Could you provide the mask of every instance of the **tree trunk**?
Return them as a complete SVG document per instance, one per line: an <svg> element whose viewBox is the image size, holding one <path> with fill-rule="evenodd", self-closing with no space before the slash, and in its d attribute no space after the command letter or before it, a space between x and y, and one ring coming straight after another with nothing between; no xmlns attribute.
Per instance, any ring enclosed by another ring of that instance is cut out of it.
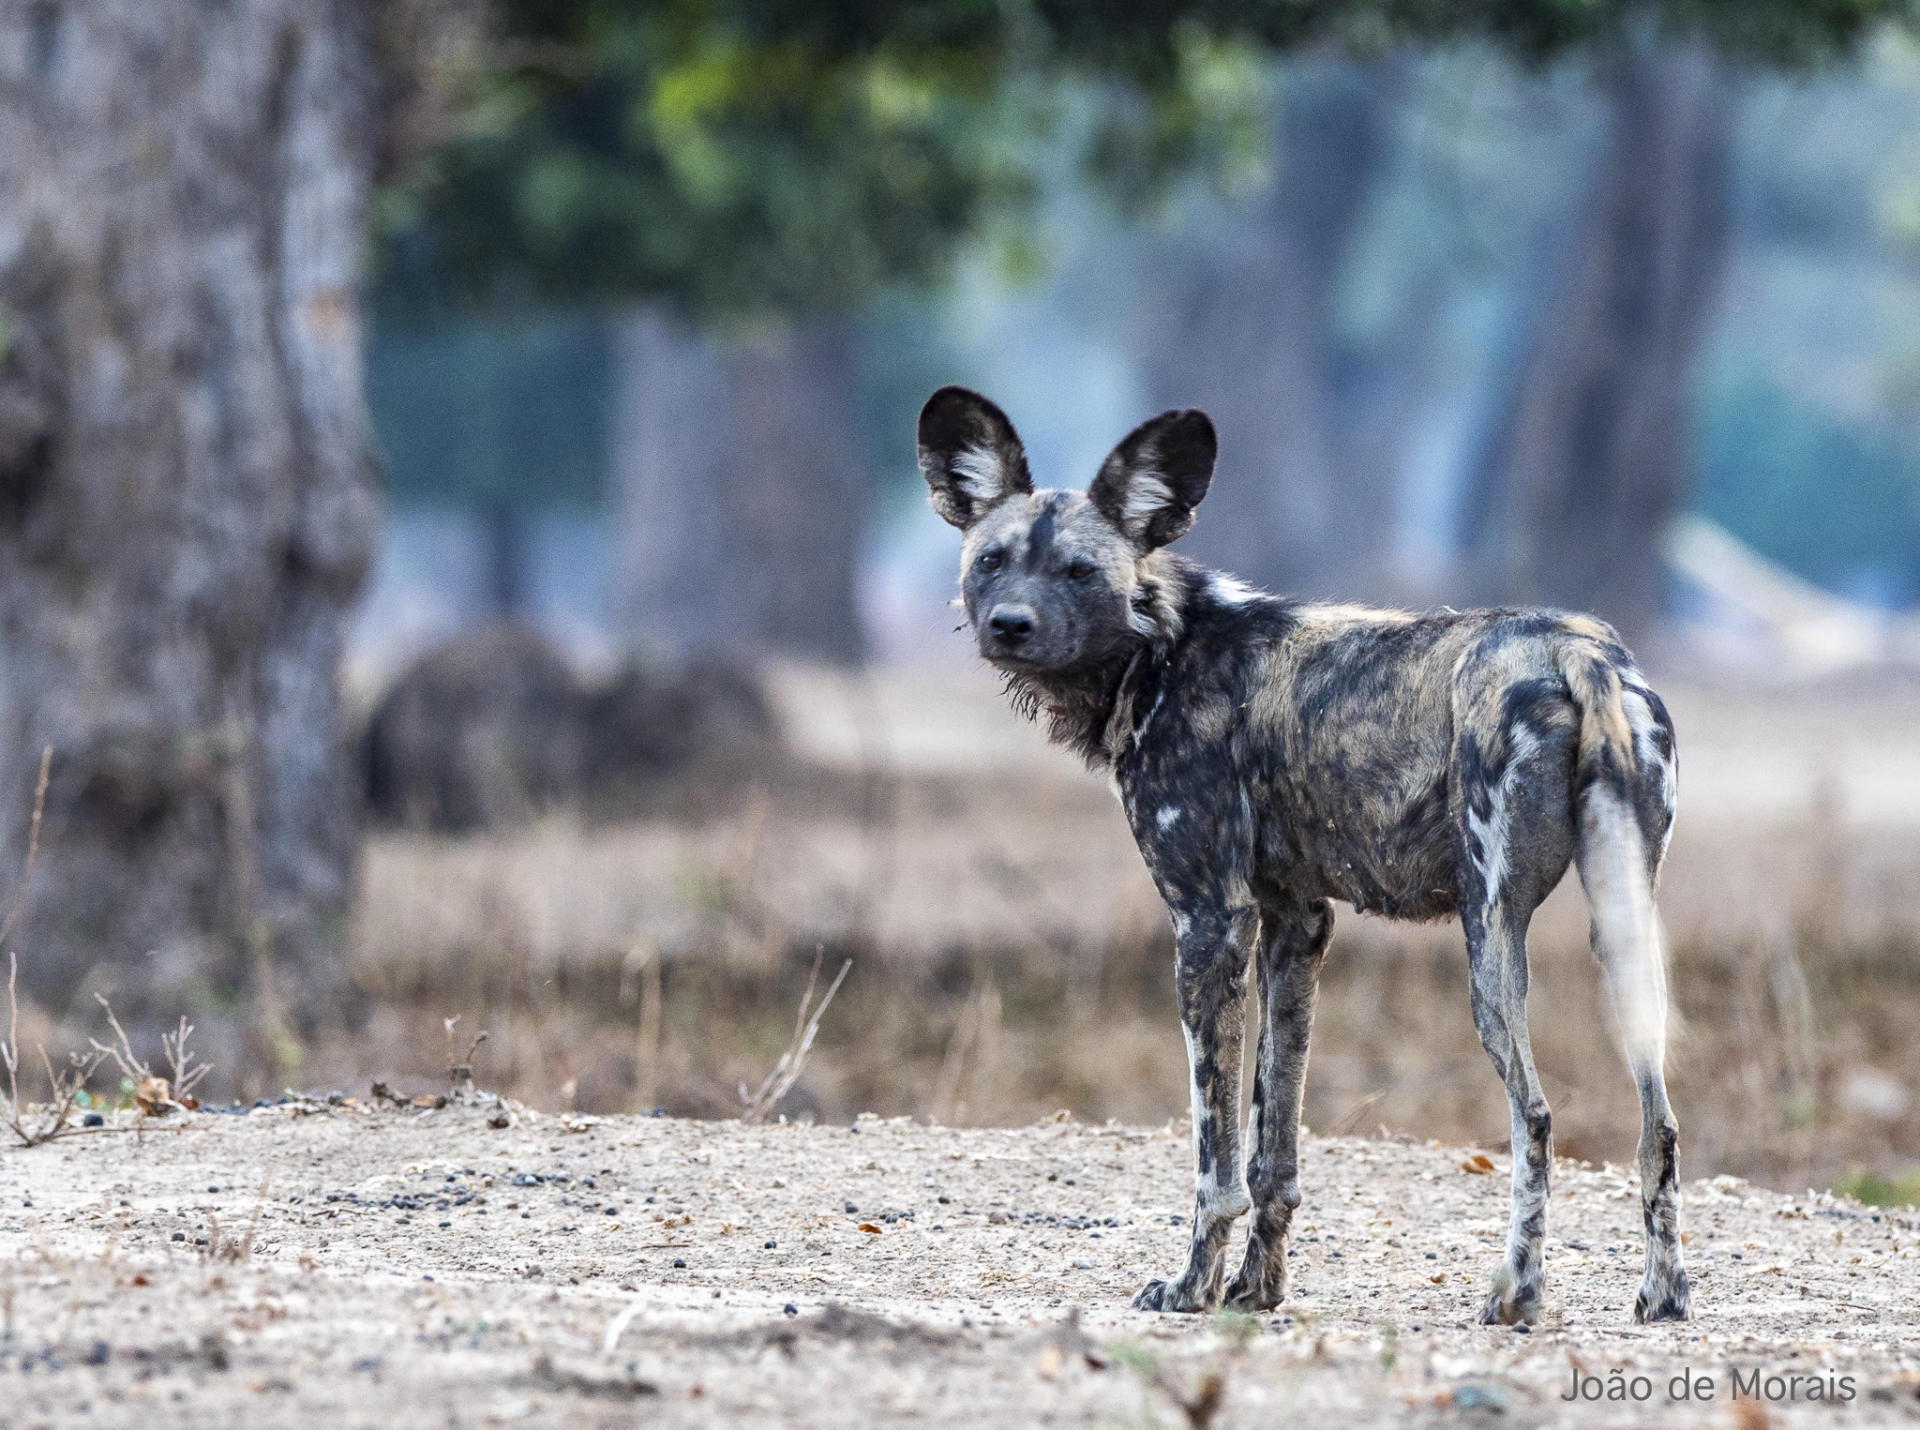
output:
<svg viewBox="0 0 1920 1430"><path fill-rule="evenodd" d="M483 538L483 594L491 616L507 621L523 614L529 603L532 559L530 550L533 519L526 507L504 497L484 505L478 514Z"/></svg>
<svg viewBox="0 0 1920 1430"><path fill-rule="evenodd" d="M1329 333L1333 293L1369 196L1384 165L1405 67L1392 61L1365 67L1335 61L1291 67L1274 128L1279 173L1256 202L1228 215L1212 242L1185 239L1167 290L1175 303L1156 345L1164 355L1149 379L1158 405L1202 406L1224 432L1219 470L1193 535L1182 544L1195 555L1267 586L1295 591L1361 582L1392 534L1396 472L1380 451L1347 439L1336 378L1340 363Z"/></svg>
<svg viewBox="0 0 1920 1430"><path fill-rule="evenodd" d="M706 336L656 312L630 318L618 343L613 467L618 506L620 615L635 643L679 655L714 649L851 662L865 651L857 599L857 565L865 504L853 427L856 414L850 332L842 322L817 320L775 332L725 339Z"/></svg>
<svg viewBox="0 0 1920 1430"><path fill-rule="evenodd" d="M1659 539L1683 497L1690 463L1688 419L1694 360L1708 320L1727 241L1726 186L1730 124L1728 83L1711 56L1696 50L1639 50L1622 57L1612 83L1607 129L1584 202L1565 232L1553 234L1543 290L1532 304L1519 372L1470 485L1465 542L1485 598L1561 605L1594 611L1632 635L1648 632L1664 604Z"/></svg>
<svg viewBox="0 0 1920 1430"><path fill-rule="evenodd" d="M347 987L342 934L358 830L334 683L346 617L368 562L377 513L361 400L357 270L377 126L366 11L348 0L253 0L237 5L45 0L0 8L0 291L6 347L0 366L0 820L0 870L18 871L39 750L54 747L53 776L29 910L14 936L24 990L60 1011L93 990L109 992L123 1017L162 1022L184 1011L227 1034L222 1075L240 1075L239 1027L292 1054L291 1032L339 1011Z"/></svg>

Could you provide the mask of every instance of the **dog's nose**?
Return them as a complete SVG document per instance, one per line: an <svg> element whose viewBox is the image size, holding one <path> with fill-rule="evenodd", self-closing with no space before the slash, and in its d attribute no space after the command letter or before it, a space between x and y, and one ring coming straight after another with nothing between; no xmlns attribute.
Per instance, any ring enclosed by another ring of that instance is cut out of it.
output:
<svg viewBox="0 0 1920 1430"><path fill-rule="evenodd" d="M988 620L988 627L993 636L1003 645L1012 647L1024 644L1032 635L1035 623L1033 612L1029 607L1018 605L1002 605L993 609Z"/></svg>

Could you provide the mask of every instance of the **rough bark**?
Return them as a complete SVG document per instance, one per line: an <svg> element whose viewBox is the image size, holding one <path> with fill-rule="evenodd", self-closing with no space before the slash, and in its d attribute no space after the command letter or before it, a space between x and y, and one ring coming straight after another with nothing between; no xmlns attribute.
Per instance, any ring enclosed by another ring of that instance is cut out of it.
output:
<svg viewBox="0 0 1920 1430"><path fill-rule="evenodd" d="M1688 414L1695 357L1706 328L1727 242L1726 185L1729 144L1729 81L1713 58L1696 50L1642 50L1623 55L1610 82L1607 128L1580 208L1553 243L1541 290L1532 300L1519 368L1470 485L1464 535L1484 598L1560 605L1596 611L1631 635L1648 632L1663 606L1660 535L1679 507L1689 470Z"/></svg>
<svg viewBox="0 0 1920 1430"><path fill-rule="evenodd" d="M618 343L613 467L617 502L619 606L622 621L635 644L679 655L715 650L843 661L859 659L864 647L857 601L857 564L865 503L857 451L850 333L844 324L823 319L733 339L703 335L655 311L630 318Z"/></svg>
<svg viewBox="0 0 1920 1430"><path fill-rule="evenodd" d="M1172 314L1154 345L1163 356L1149 379L1158 403L1208 409L1227 436L1207 505L1186 546L1197 556L1276 589L1304 590L1361 584L1392 533L1396 473L1390 454L1351 429L1340 389L1345 373L1329 332L1333 294L1363 210L1383 167L1405 66L1323 62L1289 71L1274 126L1278 171L1265 193L1229 218L1212 240L1185 244L1167 284Z"/></svg>
<svg viewBox="0 0 1920 1430"><path fill-rule="evenodd" d="M250 0L244 4L156 4L149 0L49 0L0 6L0 301L5 333L0 403L0 870L18 870L33 774L43 744L56 754L32 903L15 937L24 989L59 1011L102 989L125 1017L167 1019L181 1011L264 1035L285 1051L284 1033L337 1012L347 983L341 938L358 831L334 684L345 618L368 562L377 513L362 406L356 285L379 102L366 7L357 0Z"/></svg>

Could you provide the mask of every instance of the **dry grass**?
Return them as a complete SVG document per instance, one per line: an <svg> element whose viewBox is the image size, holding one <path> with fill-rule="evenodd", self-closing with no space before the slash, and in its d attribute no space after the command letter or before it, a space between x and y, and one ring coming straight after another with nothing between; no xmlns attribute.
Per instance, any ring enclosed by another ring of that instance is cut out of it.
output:
<svg viewBox="0 0 1920 1430"><path fill-rule="evenodd" d="M379 1009L364 1039L321 1053L343 1082L373 1057L403 1078L430 1072L442 1019L457 1013L491 1030L480 1079L536 1105L730 1116L787 1044L816 947L858 966L820 1027L812 1060L784 1104L789 1115L843 1119L862 1109L962 1123L1018 1124L1063 1106L1085 1117L1156 1123L1185 1113L1181 1043L1171 1005L1171 934L1110 799L1092 781L1006 782L924 777L894 781L876 814L760 803L694 827L659 824L590 829L556 820L516 837L445 843L388 837L369 850L356 937L357 972ZM1920 829L1857 828L1818 804L1791 820L1683 823L1663 889L1680 1026L1670 1063L1689 1174L1730 1171L1800 1188L1864 1172L1898 1180L1920 1155L1920 1041L1920 898L1907 875L1920 864ZM1394 1130L1502 1145L1507 1119L1503 1098L1471 1026L1458 928L1398 926L1345 915L1338 926L1319 1005L1306 1120L1321 1130ZM1570 880L1535 921L1533 1035L1564 1155L1625 1162L1637 1132L1637 1107L1601 1007L1577 886Z"/></svg>

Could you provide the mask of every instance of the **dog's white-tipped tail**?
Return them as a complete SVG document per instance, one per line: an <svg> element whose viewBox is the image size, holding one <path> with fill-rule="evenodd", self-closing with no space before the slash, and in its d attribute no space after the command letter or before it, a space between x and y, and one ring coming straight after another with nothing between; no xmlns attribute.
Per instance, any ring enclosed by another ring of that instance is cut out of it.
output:
<svg viewBox="0 0 1920 1430"><path fill-rule="evenodd" d="M1640 774L1622 700L1620 677L1601 652L1581 644L1562 650L1559 663L1581 717L1574 793L1578 824L1577 865L1589 906L1595 951L1600 961L1629 1066L1638 1081L1659 1073L1664 1059L1668 1014L1664 942L1653 900L1650 858L1634 810L1632 790Z"/></svg>

